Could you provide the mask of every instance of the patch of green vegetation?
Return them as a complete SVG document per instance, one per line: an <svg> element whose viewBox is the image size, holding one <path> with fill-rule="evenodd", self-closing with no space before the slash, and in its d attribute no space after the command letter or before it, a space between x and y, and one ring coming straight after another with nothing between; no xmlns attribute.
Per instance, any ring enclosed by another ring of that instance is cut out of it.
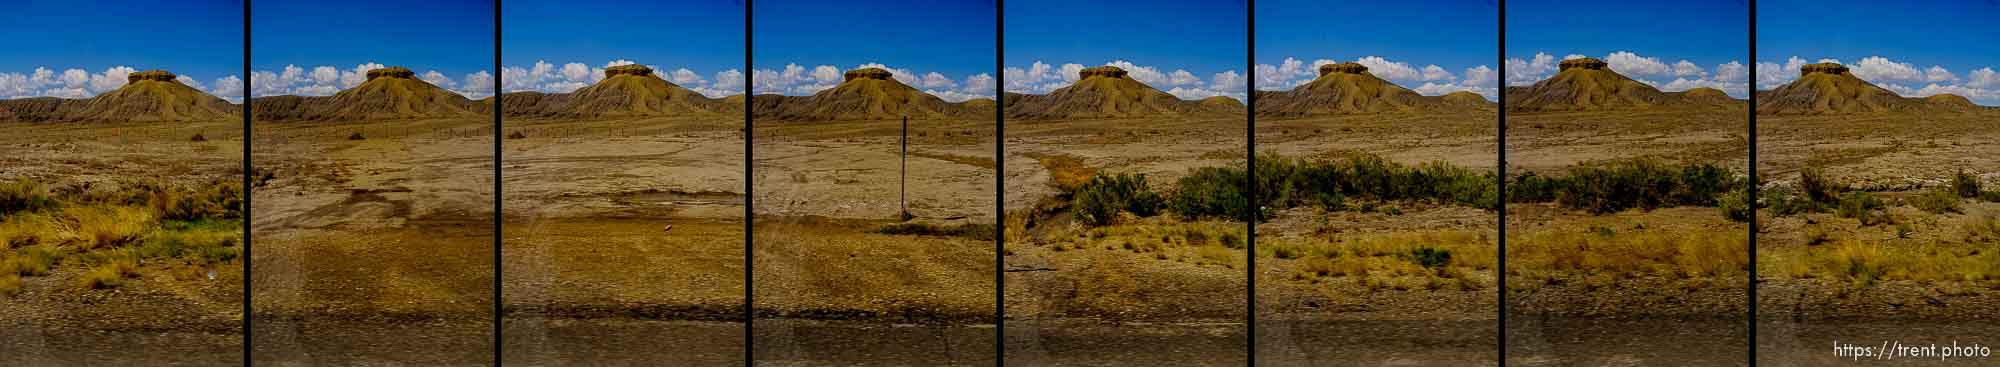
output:
<svg viewBox="0 0 2000 367"><path fill-rule="evenodd" d="M1954 213L1961 213L1962 209L1960 203L1962 192L1954 188L1939 187L1927 191L1914 198L1909 200L1909 205L1933 214ZM1974 191L1976 197L1976 185Z"/></svg>
<svg viewBox="0 0 2000 367"><path fill-rule="evenodd" d="M1863 226L1887 222L1888 217L1883 211L1885 204L1872 193L1859 191L1845 193L1841 196L1835 211L1841 217L1858 219Z"/></svg>
<svg viewBox="0 0 2000 367"><path fill-rule="evenodd" d="M1706 163L1679 165L1670 165L1650 157L1571 166L1563 177L1549 177L1528 173L1514 177L1509 186L1509 200L1516 203L1555 202L1565 207L1601 214L1613 213L1630 209L1653 209L1671 206L1717 206L1723 194L1742 190L1747 184L1747 180L1718 166Z"/></svg>
<svg viewBox="0 0 2000 367"><path fill-rule="evenodd" d="M1175 191L1168 201L1168 209L1175 213L1188 218L1219 218L1247 220L1257 211L1249 200L1249 178L1245 170L1225 167L1204 167L1196 169L1190 174L1177 181Z"/></svg>
<svg viewBox="0 0 2000 367"><path fill-rule="evenodd" d="M1950 185L1951 191L1959 197L1970 198L1976 198L1982 195L1982 186L1978 177L1968 173L1962 169L1958 169L1954 174Z"/></svg>
<svg viewBox="0 0 2000 367"><path fill-rule="evenodd" d="M1098 174L1080 188L1073 196L1072 208L1078 221L1094 226L1110 224L1116 221L1119 213L1129 213L1141 217L1147 217L1158 215L1165 202L1161 195L1149 189L1145 175L1115 174Z"/></svg>
<svg viewBox="0 0 2000 367"><path fill-rule="evenodd" d="M34 193L34 199L17 201L31 204L0 218L0 271L11 276L45 276L54 271L73 266L88 270L80 277L83 287L93 289L115 288L123 285L126 278L136 277L144 265L180 264L204 267L238 261L244 193L239 182L221 181L192 187L137 180L122 182L112 189L81 184L48 191L33 183L15 183L11 188L32 188L15 192Z"/></svg>
<svg viewBox="0 0 2000 367"><path fill-rule="evenodd" d="M1288 208L1312 204L1337 209L1347 197L1384 201L1420 201L1467 206L1491 210L1498 207L1496 177L1493 173L1483 173L1441 162L1432 162L1412 167L1392 162L1375 155L1356 154L1333 160L1309 160L1287 157L1274 153L1259 155L1256 187L1265 194L1260 200L1263 207Z"/></svg>

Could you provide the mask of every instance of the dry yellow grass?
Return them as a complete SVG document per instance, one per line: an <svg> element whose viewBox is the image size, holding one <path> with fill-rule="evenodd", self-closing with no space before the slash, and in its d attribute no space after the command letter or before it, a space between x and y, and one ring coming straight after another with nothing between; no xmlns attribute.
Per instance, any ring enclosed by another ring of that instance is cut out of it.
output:
<svg viewBox="0 0 2000 367"><path fill-rule="evenodd" d="M1576 276L1655 277L1687 279L1740 277L1747 273L1748 258L1746 232L1727 227L1710 230L1672 231L1628 231L1622 234L1607 228L1594 232L1536 232L1513 237L1508 244L1508 273L1535 279L1546 279Z"/></svg>
<svg viewBox="0 0 2000 367"><path fill-rule="evenodd" d="M1348 277L1358 279L1360 284L1371 289L1435 289L1451 287L1470 290L1483 288L1492 284L1483 273L1490 273L1497 264L1496 243L1483 232L1468 230L1439 230L1392 232L1372 235L1299 238L1273 238L1260 245L1259 256L1295 261L1276 263L1288 269L1292 279L1319 283L1326 279Z"/></svg>

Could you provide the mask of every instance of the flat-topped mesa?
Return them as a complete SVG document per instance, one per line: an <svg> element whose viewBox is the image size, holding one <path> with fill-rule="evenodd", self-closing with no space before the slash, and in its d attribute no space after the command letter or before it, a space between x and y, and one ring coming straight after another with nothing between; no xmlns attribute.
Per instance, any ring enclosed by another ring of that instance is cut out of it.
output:
<svg viewBox="0 0 2000 367"><path fill-rule="evenodd" d="M644 65L632 64L622 65L609 67L604 70L606 78L622 75L629 75L645 77L646 76L653 76L654 70Z"/></svg>
<svg viewBox="0 0 2000 367"><path fill-rule="evenodd" d="M846 81L852 81L860 78L882 80L889 80L893 75L891 72L881 68L865 68L846 71L844 75Z"/></svg>
<svg viewBox="0 0 2000 367"><path fill-rule="evenodd" d="M1585 58L1571 59L1560 62L1559 67L1559 72L1568 70L1574 68L1580 68L1588 70L1601 70L1606 68L1608 64L1601 60L1587 57Z"/></svg>
<svg viewBox="0 0 2000 367"><path fill-rule="evenodd" d="M407 68L399 67L388 67L369 70L366 75L368 80L371 81L381 77L399 78L406 79L415 79L415 73Z"/></svg>
<svg viewBox="0 0 2000 367"><path fill-rule="evenodd" d="M1331 64L1323 65L1318 68L1319 75L1322 76L1332 73L1351 74L1366 74L1368 69L1365 65L1348 61L1347 63Z"/></svg>
<svg viewBox="0 0 2000 367"><path fill-rule="evenodd" d="M1127 72L1121 68L1113 66L1101 66L1097 67L1084 68L1079 72L1079 79L1087 79L1094 76L1100 76L1110 78L1118 78L1122 79L1127 77Z"/></svg>
<svg viewBox="0 0 2000 367"><path fill-rule="evenodd" d="M1813 73L1824 73L1832 75L1841 75L1846 73L1850 70L1843 65L1836 63L1816 63L1804 65L1800 69L1800 76L1803 77Z"/></svg>
<svg viewBox="0 0 2000 367"><path fill-rule="evenodd" d="M177 76L169 72L162 70L149 70L128 74L128 84L138 82L144 80L163 81L172 82L176 81Z"/></svg>

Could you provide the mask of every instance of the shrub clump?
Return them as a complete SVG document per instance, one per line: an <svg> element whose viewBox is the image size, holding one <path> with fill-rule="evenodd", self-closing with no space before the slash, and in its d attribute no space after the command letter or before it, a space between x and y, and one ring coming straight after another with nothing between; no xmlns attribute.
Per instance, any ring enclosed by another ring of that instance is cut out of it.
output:
<svg viewBox="0 0 2000 367"><path fill-rule="evenodd" d="M1953 188L1939 187L1925 192L1909 201L1910 205L1927 212L1937 214L1962 212L1960 201L1963 191Z"/></svg>
<svg viewBox="0 0 2000 367"><path fill-rule="evenodd" d="M1483 173L1441 162L1431 162L1413 167L1391 162L1374 155L1354 155L1335 160L1308 160L1286 157L1273 153L1259 155L1255 187L1264 195L1259 198L1260 206L1270 208L1288 208L1311 204L1330 209L1340 209L1345 199L1350 197L1386 201L1408 200L1461 205L1491 210L1498 208L1497 175L1490 172Z"/></svg>
<svg viewBox="0 0 2000 367"><path fill-rule="evenodd" d="M10 183L0 183L0 219L18 212L32 212L57 208L60 203L50 195L49 191L41 185L31 181L22 180Z"/></svg>
<svg viewBox="0 0 2000 367"><path fill-rule="evenodd" d="M1982 194L1982 186L1978 177L1968 173L1962 169L1956 171L1951 182L1951 189L1958 197L1969 198L1979 198Z"/></svg>
<svg viewBox="0 0 2000 367"><path fill-rule="evenodd" d="M1164 200L1158 193L1151 191L1143 174L1098 174L1078 189L1073 197L1073 207L1077 220L1089 225L1106 225L1115 221L1119 213L1123 212L1142 217L1158 215Z"/></svg>
<svg viewBox="0 0 2000 367"><path fill-rule="evenodd" d="M1176 188L1167 204L1168 208L1176 214L1190 218L1205 218L1210 217L1248 220L1257 212L1250 201L1248 192L1249 180L1246 170L1222 167L1202 167L1177 181Z"/></svg>
<svg viewBox="0 0 2000 367"><path fill-rule="evenodd" d="M1836 208L1838 215L1842 217L1858 219L1863 226L1873 225L1887 221L1887 215L1882 210L1885 206L1883 202L1872 193L1860 191L1846 193L1842 195Z"/></svg>
<svg viewBox="0 0 2000 367"><path fill-rule="evenodd" d="M1519 203L1546 202L1552 201L1568 208L1584 210L1599 214L1613 213L1629 209L1653 209L1670 206L1717 206L1726 194L1745 189L1747 180L1718 166L1706 163L1675 166L1648 158L1613 161L1603 164L1581 165L1570 167L1564 177L1546 177L1530 173L1516 176L1509 185L1509 201Z"/></svg>

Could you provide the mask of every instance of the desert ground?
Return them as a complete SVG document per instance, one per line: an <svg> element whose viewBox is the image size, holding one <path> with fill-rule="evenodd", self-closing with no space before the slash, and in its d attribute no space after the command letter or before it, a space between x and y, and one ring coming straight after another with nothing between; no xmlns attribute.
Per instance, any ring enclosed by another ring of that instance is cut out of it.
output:
<svg viewBox="0 0 2000 367"><path fill-rule="evenodd" d="M1550 365L1620 363L1636 365L1677 365L1682 363L1743 364L1747 334L1742 327L1747 316L1748 225L1727 215L1727 191L1741 189L1748 167L1748 118L1744 110L1723 108L1659 108L1653 109L1539 113L1517 112L1507 115L1509 180L1508 253L1509 360L1524 365ZM1700 349L1718 357L1708 360L1593 344L1585 340L1619 340L1616 345L1637 346L1673 343ZM1567 181L1568 191L1553 198L1539 198L1530 176ZM1671 323L1707 324L1706 333L1666 332ZM1659 193L1615 189L1599 191L1601 187L1642 187L1666 185L1674 188ZM1600 347L1627 351L1592 355L1572 351ZM1633 181L1665 184L1625 185ZM1616 358L1612 360L1582 360L1576 358Z"/></svg>
<svg viewBox="0 0 2000 367"><path fill-rule="evenodd" d="M242 126L240 119L203 122L149 123L0 123L0 205L0 331L0 366L169 364L196 366L241 365L242 275L240 213L227 208L241 200Z"/></svg>
<svg viewBox="0 0 2000 367"><path fill-rule="evenodd" d="M492 349L493 213L493 127L491 118L469 117L447 119L311 122L258 122L253 142L253 254L254 358L257 363L360 365L407 364L434 365L483 365L490 362Z"/></svg>
<svg viewBox="0 0 2000 367"><path fill-rule="evenodd" d="M1822 116L1758 116L1760 173L1765 177L1758 243L1760 358L1774 365L1825 359L1820 346L1834 340L1893 340L2000 344L2000 252L2000 187L1994 187L2000 175L2000 130L1992 127L1997 115L1990 113L1926 114L1881 113ZM1962 359L1936 365L1982 365L1991 359Z"/></svg>
<svg viewBox="0 0 2000 367"><path fill-rule="evenodd" d="M740 365L742 356L744 151L741 117L718 116L580 119L505 119L504 164L503 289L505 361L541 365L632 365L641 361L675 362L679 365Z"/></svg>
<svg viewBox="0 0 2000 367"><path fill-rule="evenodd" d="M848 365L872 358L860 346L898 345L902 348L880 348L880 360L899 360L912 365L973 365L992 355L994 304L994 125L990 120L909 120L907 218L898 206L901 121L756 121L754 131L754 304L757 321L757 363L781 365ZM928 331L949 342L911 344L900 338L919 337Z"/></svg>
<svg viewBox="0 0 2000 367"><path fill-rule="evenodd" d="M1239 220L1162 215L1140 218L1127 213L1100 225L1085 224L1071 208L1074 192L1098 175L1145 175L1147 190L1167 193L1196 167L1244 167L1247 118L1240 117L1115 119L1010 122L1007 131L1006 303L1009 359L1059 365L1099 365L1113 361L1145 361L1181 365L1239 365L1248 359L1242 346L1247 342L1246 224ZM1159 343L1144 348L1146 356L1103 352L1125 349L1140 339Z"/></svg>
<svg viewBox="0 0 2000 367"><path fill-rule="evenodd" d="M1260 360L1285 365L1319 365L1338 360L1364 365L1410 363L1422 365L1496 365L1497 215L1494 211L1462 203L1355 196L1336 206L1303 206L1284 209L1258 226ZM1439 162L1481 173L1493 172L1497 162L1497 112L1379 114L1258 120L1259 166L1266 165L1269 156L1329 162L1366 155L1410 167ZM1428 245L1450 253L1448 262L1427 267L1410 254ZM1368 354L1342 351L1357 343L1373 346ZM1485 180L1485 190L1494 190L1492 180Z"/></svg>

